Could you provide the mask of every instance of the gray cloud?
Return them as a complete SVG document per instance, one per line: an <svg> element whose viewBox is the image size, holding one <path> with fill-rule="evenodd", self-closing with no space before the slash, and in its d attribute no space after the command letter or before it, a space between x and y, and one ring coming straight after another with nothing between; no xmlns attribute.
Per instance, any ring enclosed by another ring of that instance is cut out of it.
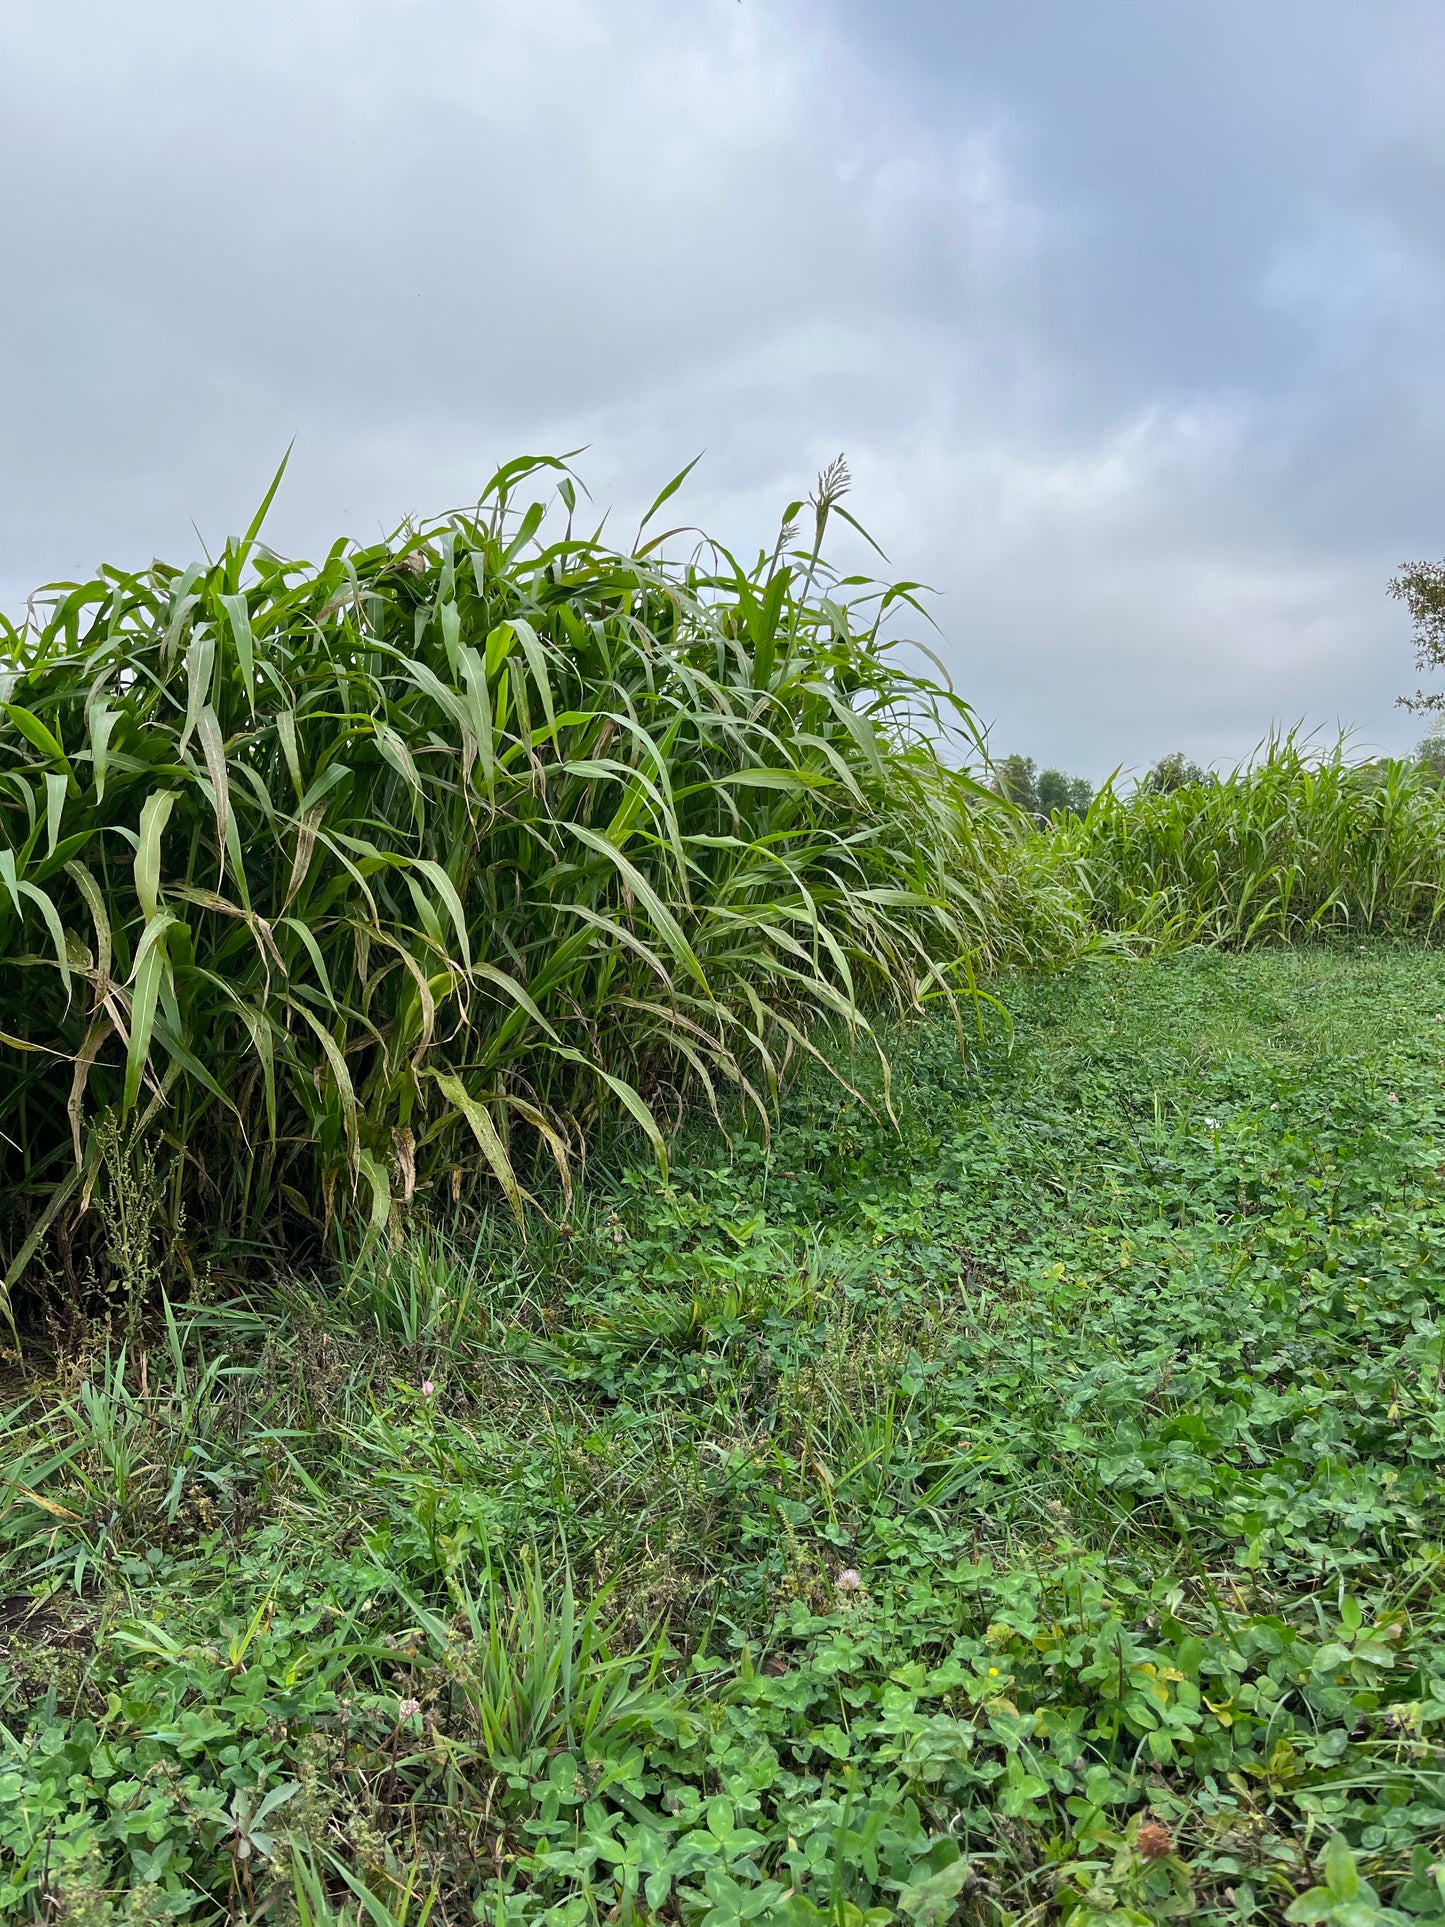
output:
<svg viewBox="0 0 1445 1927"><path fill-rule="evenodd" d="M121 14L97 0L0 0L0 231L11 291L0 319L0 600L12 607L39 578L193 547L244 522L288 440L298 445L270 533L301 551L472 496L492 464L522 449L592 445L583 474L623 524L660 481L705 446L689 510L739 543L765 539L779 504L841 446L850 452L859 511L902 570L935 583L947 658L999 742L1099 774L1178 745L1212 758L1244 752L1273 720L1352 724L1392 747L1412 737L1390 699L1412 679L1403 622L1382 584L1403 556L1445 550L1444 378L1437 364L1445 273L1445 147L1439 101L1445 21L1422 0L1213 0L964 8L929 0L366 0L141 0Z"/></svg>

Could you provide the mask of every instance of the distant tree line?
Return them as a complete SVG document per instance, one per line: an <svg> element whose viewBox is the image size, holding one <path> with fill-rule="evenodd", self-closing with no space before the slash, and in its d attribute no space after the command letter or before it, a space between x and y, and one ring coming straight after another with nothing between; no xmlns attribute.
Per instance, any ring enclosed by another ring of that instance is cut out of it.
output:
<svg viewBox="0 0 1445 1927"><path fill-rule="evenodd" d="M992 786L995 792L1029 813L1040 825L1085 815L1093 799L1094 789L1085 777L1071 776L1054 767L1039 770L1033 758L1013 753L994 763ZM1159 794L1210 781L1207 771L1177 750L1163 757L1140 779L1140 787ZM1445 741L1441 741L1442 764L1445 764Z"/></svg>
<svg viewBox="0 0 1445 1927"><path fill-rule="evenodd" d="M1071 815L1081 816L1086 812L1093 797L1093 788L1083 777L1072 777L1053 767L1039 771L1034 759L1020 754L1010 754L994 764L993 789L1000 795L1042 822Z"/></svg>

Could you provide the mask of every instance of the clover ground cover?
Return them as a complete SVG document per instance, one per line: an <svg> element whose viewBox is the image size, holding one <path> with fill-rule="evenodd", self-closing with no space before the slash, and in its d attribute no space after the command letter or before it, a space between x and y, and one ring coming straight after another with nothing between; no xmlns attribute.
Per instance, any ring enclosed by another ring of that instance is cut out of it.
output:
<svg viewBox="0 0 1445 1927"><path fill-rule="evenodd" d="M1371 946L1088 966L1004 990L1010 1017L960 1058L950 1025L923 1025L894 1038L896 1126L822 1077L792 1095L769 1145L695 1128L662 1184L650 1162L595 1173L569 1235L447 1224L341 1277L242 1294L218 1275L197 1303L13 1392L3 1436L0 1919L396 1920L941 1921L1337 1920L1349 1926L1443 1915L1445 1640L1441 1640L1445 960L1425 948Z"/></svg>

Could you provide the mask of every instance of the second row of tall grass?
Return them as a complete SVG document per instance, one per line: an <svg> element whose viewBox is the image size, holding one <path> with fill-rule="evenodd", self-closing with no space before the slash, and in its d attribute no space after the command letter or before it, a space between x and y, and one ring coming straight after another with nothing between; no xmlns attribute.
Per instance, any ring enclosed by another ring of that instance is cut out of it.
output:
<svg viewBox="0 0 1445 1927"><path fill-rule="evenodd" d="M1360 761L1343 741L1324 751L1291 733L1268 739L1256 756L1232 771L1162 791L1144 785L1128 793L1107 786L1082 819L1057 824L1041 835L1061 867L1082 877L1085 915L1101 930L1128 934L1151 945L1289 943L1327 936L1433 936L1445 907L1445 788L1431 765L1416 759Z"/></svg>

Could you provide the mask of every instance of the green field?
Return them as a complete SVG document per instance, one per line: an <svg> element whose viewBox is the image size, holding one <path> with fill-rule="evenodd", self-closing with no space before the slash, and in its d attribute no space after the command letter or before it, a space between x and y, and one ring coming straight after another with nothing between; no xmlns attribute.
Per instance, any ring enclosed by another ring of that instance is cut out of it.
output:
<svg viewBox="0 0 1445 1927"><path fill-rule="evenodd" d="M952 1023L932 1019L893 1036L895 1128L866 1069L856 1099L819 1074L794 1088L769 1143L689 1126L664 1184L644 1144L591 1169L582 1209L565 1232L455 1219L344 1275L240 1289L221 1267L167 1320L117 1317L48 1384L13 1382L0 1457L0 1919L253 1921L916 1921L1334 1920L1341 1927L1445 1914L1444 1506L1445 957L1421 946L1354 946L1092 964L998 987L1007 1010L961 1060Z"/></svg>

